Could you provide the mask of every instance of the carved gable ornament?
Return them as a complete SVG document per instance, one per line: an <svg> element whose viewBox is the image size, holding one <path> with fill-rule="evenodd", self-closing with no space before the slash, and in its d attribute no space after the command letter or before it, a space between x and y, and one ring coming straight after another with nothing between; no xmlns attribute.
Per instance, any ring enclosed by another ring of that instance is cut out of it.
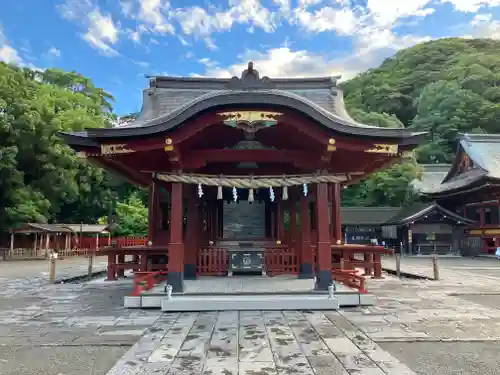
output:
<svg viewBox="0 0 500 375"><path fill-rule="evenodd" d="M268 77L264 77L260 78L258 71L253 68L253 62L250 61L248 64L248 68L242 72L241 79L235 76L231 78L226 87L231 90L250 90L267 89L271 89L275 88L275 83Z"/></svg>

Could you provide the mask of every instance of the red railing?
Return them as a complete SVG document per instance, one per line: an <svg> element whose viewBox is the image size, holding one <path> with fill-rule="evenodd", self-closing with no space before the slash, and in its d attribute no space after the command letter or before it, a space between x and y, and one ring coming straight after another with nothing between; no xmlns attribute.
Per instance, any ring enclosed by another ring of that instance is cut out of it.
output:
<svg viewBox="0 0 500 375"><path fill-rule="evenodd" d="M272 276L289 274L296 275L299 273L299 262L298 255L295 250L296 249L285 247L281 247L277 248L265 248L264 259L266 270L267 276Z"/></svg>
<svg viewBox="0 0 500 375"><path fill-rule="evenodd" d="M136 272L136 276L134 279L134 285L133 289L132 296L139 296L143 292L152 289L156 285L161 282L167 279L168 271L156 271L154 272Z"/></svg>
<svg viewBox="0 0 500 375"><path fill-rule="evenodd" d="M357 275L355 270L344 270L332 269L332 276L333 280L343 284L348 287L356 289L361 293L367 293L365 285L365 279L363 276Z"/></svg>
<svg viewBox="0 0 500 375"><path fill-rule="evenodd" d="M125 237L121 237L113 238L111 240L111 245L118 248L125 247L143 246L147 245L148 240L147 237L139 236L129 236Z"/></svg>
<svg viewBox="0 0 500 375"><path fill-rule="evenodd" d="M197 268L197 275L208 276L214 276L225 275L228 271L229 262L227 249L223 248L211 247L200 248L198 253Z"/></svg>

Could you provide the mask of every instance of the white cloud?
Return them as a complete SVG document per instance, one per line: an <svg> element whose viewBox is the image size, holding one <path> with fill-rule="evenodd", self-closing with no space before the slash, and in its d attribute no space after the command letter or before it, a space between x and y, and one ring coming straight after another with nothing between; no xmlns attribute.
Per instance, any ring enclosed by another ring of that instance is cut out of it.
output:
<svg viewBox="0 0 500 375"><path fill-rule="evenodd" d="M50 47L46 54L48 57L55 58L59 58L61 55L61 51L55 47L53 46L51 47Z"/></svg>
<svg viewBox="0 0 500 375"><path fill-rule="evenodd" d="M120 3L123 15L128 18L134 20L138 23L138 27L134 33L130 34L131 38L135 41L139 40L141 35L148 32L158 34L175 34L175 29L172 23L171 23L169 14L171 9L171 5L170 0L125 0Z"/></svg>
<svg viewBox="0 0 500 375"><path fill-rule="evenodd" d="M340 60L328 59L321 55L304 50L293 50L286 46L277 48L273 48L265 52L261 52L248 50L239 58L240 62L228 67L221 67L215 62L207 58L200 59L199 62L204 65L206 69L204 75L215 77L225 77L240 76L241 72L247 68L247 64L250 60L254 62L254 66L259 72L261 76L280 77L307 77L330 76L342 74L344 78L350 78L364 68L360 65L356 65L351 62L346 60L346 65L342 64Z"/></svg>
<svg viewBox="0 0 500 375"><path fill-rule="evenodd" d="M87 32L82 37L94 47L100 50L106 55L113 56L119 53L110 46L111 45L115 44L118 40L119 29L115 25L110 15L103 15L98 8L95 8L88 16L89 23Z"/></svg>
<svg viewBox="0 0 500 375"><path fill-rule="evenodd" d="M500 21L493 19L492 14L477 14L471 22L471 24L473 31L472 35L476 36L496 39L500 39Z"/></svg>
<svg viewBox="0 0 500 375"><path fill-rule="evenodd" d="M430 40L430 37L417 37L408 35L399 37L391 32L386 32L374 37L373 43L378 38L384 38L372 49L368 44L359 46L351 55L329 58L321 54L305 50L294 50L286 44L278 48L272 48L264 52L248 50L238 57L239 62L227 67L222 67L214 61L208 58L197 60L206 67L203 76L222 77L239 76L243 70L247 68L248 61L254 61L254 66L259 72L261 76L278 77L305 77L334 76L341 75L343 80L349 79L361 72L378 65L386 58L392 55L399 49L410 47L418 43Z"/></svg>
<svg viewBox="0 0 500 375"><path fill-rule="evenodd" d="M334 31L340 35L351 35L357 30L359 21L350 8L337 9L330 7L325 7L313 12L308 11L304 8L295 9L294 14L294 22L297 22L300 26L309 31L316 32Z"/></svg>
<svg viewBox="0 0 500 375"><path fill-rule="evenodd" d="M495 7L500 5L500 0L441 0L441 3L451 3L456 10L462 12L476 12L483 7Z"/></svg>
<svg viewBox="0 0 500 375"><path fill-rule="evenodd" d="M81 24L85 31L79 35L93 47L99 50L103 55L110 56L115 56L119 54L112 46L118 42L120 30L120 25L115 23L111 15L102 13L99 7L89 0L68 0L63 4L57 7L63 17Z"/></svg>
<svg viewBox="0 0 500 375"><path fill-rule="evenodd" d="M205 43L205 44L208 49L213 51L218 49L218 48L213 38L208 37L204 39Z"/></svg>
<svg viewBox="0 0 500 375"><path fill-rule="evenodd" d="M0 27L0 60L9 64L22 64L23 62L22 58L19 55L18 51L10 45L7 39L4 34L1 25Z"/></svg>

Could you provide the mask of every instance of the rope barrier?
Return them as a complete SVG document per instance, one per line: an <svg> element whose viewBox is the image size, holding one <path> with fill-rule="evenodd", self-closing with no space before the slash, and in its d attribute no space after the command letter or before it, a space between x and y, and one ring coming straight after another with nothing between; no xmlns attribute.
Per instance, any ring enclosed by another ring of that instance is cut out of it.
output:
<svg viewBox="0 0 500 375"><path fill-rule="evenodd" d="M156 179L166 182L172 182L192 184L198 184L206 186L218 186L240 188L251 189L275 187L285 187L292 186L315 183L332 183L341 182L342 178L338 176L328 175L294 175L272 176L261 176L257 177L249 176L224 176L188 174L157 174Z"/></svg>

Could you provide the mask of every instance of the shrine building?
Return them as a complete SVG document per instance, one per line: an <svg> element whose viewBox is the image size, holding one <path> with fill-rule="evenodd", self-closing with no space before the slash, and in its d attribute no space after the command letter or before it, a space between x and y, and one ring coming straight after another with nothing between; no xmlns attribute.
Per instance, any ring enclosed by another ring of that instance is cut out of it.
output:
<svg viewBox="0 0 500 375"><path fill-rule="evenodd" d="M316 287L324 291L332 282L332 270L338 262L336 256L349 246L367 247L371 245L345 245L341 227L340 198L341 189L350 184L355 184L368 175L405 157L425 139L426 133L415 133L404 129L384 128L358 123L350 117L345 108L342 91L337 85L338 77L306 78L262 78L250 62L240 77L224 78L172 77L157 76L150 79L149 87L144 90L142 110L134 122L112 128L87 129L83 132L65 132L60 135L78 155L136 184L149 189L149 245L138 250L140 269L168 268L168 282L177 293L183 291L183 280L207 274L230 275L234 273L257 270L266 274L290 272L301 278L316 278ZM108 278L120 267L113 263ZM218 256L203 257L210 252Z"/></svg>
<svg viewBox="0 0 500 375"><path fill-rule="evenodd" d="M480 253L493 254L500 245L500 134L461 134L459 138L454 160L447 173L443 175L440 182L420 187L420 192L425 199L435 201L441 206L455 212L470 221L467 232L468 236L478 241L471 241L470 245L475 242L474 249L465 249L469 244L462 245L468 255L476 255Z"/></svg>

